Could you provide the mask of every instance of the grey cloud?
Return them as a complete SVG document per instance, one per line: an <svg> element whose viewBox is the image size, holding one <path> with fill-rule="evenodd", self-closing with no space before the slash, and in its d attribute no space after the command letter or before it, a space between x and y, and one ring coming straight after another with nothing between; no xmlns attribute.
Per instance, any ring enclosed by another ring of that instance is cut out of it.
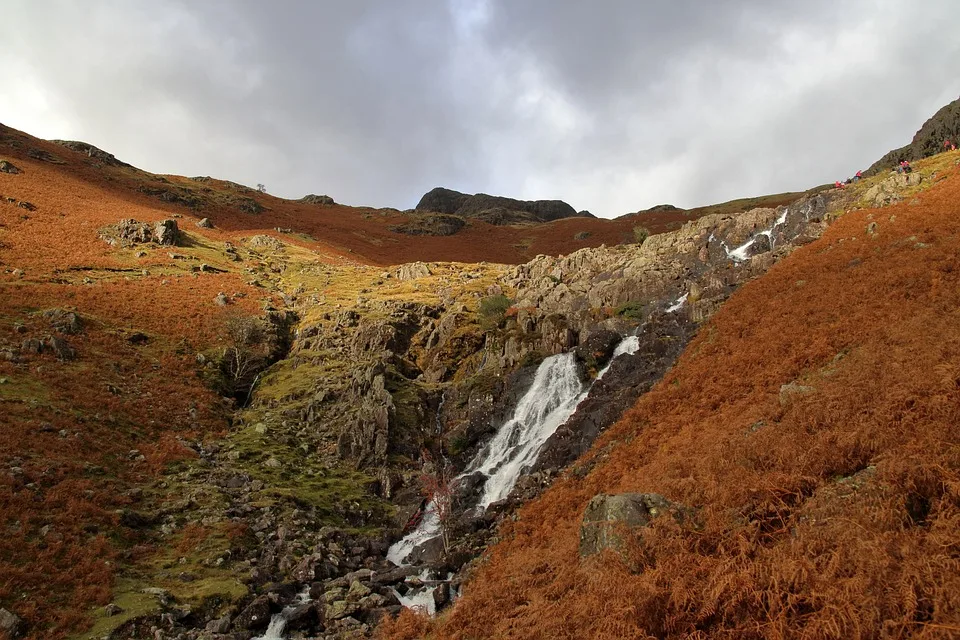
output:
<svg viewBox="0 0 960 640"><path fill-rule="evenodd" d="M79 3L23 0L6 6L0 67L16 71L17 83L0 83L0 99L13 113L0 119L38 135L85 139L151 171L209 174L251 184L263 181L273 193L289 197L324 191L347 203L408 208L433 185L525 197L558 197L607 217L668 201L685 207L741 196L801 188L843 177L908 139L924 118L958 94L953 64L960 46L942 26L955 23L960 11L951 0L929 0L921 12L909 3L873 0L848 3L733 0L698 2L443 0L271 3L236 0Z"/></svg>

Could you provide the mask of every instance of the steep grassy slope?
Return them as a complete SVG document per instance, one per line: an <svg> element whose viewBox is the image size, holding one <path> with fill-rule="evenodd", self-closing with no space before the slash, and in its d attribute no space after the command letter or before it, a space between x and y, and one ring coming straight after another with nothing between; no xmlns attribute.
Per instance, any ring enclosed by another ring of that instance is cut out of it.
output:
<svg viewBox="0 0 960 640"><path fill-rule="evenodd" d="M742 288L700 333L668 377L605 434L579 464L540 499L526 506L484 563L451 613L432 624L408 614L383 629L383 637L482 638L946 638L960 635L960 262L960 176L952 166L948 177L910 205L852 212L840 218L822 239L797 251L760 279ZM612 553L581 561L578 552L580 522L587 502L597 493L656 492L700 511L694 525L682 527L665 517L632 537L623 557Z"/></svg>

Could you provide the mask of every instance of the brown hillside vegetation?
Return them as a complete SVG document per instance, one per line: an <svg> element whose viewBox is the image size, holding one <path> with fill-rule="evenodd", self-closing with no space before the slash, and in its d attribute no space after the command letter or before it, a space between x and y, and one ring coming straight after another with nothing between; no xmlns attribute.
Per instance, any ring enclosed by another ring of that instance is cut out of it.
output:
<svg viewBox="0 0 960 640"><path fill-rule="evenodd" d="M127 165L108 163L51 142L40 140L0 124L0 158L11 161L24 172L14 176L0 174L0 195L34 203L39 209L29 222L18 227L16 237L4 240L22 261L55 263L61 268L74 264L101 266L107 251L101 244L90 245L84 241L102 225L114 223L122 217L152 222L176 214L184 216L181 226L208 240L235 240L257 234L269 234L319 252L319 257L328 261L346 258L353 262L376 265L391 265L417 261L436 261L522 263L539 254L558 255L582 248L633 242L633 226L643 224L652 234L672 230L704 213L678 211L648 214L639 219L568 218L544 224L495 226L475 219L453 236L410 236L391 230L409 219L406 215L394 209L312 204L280 198L222 180L151 174ZM197 209L148 195L151 190L201 202ZM192 223L208 216L218 228L197 231ZM261 209L256 214L237 207L237 202L253 203Z"/></svg>
<svg viewBox="0 0 960 640"><path fill-rule="evenodd" d="M960 638L960 178L954 168L949 178L920 197L919 204L853 212L836 221L822 239L795 252L766 275L741 289L703 329L673 370L594 446L577 467L585 473L567 475L540 499L524 507L465 589L463 600L441 620L429 623L408 613L383 628L383 637L480 638ZM583 561L578 558L579 524L587 502L597 493L654 492L699 510L699 526L682 527L662 518L632 541L626 562L613 553ZM801 394L780 394L782 384L809 386Z"/></svg>

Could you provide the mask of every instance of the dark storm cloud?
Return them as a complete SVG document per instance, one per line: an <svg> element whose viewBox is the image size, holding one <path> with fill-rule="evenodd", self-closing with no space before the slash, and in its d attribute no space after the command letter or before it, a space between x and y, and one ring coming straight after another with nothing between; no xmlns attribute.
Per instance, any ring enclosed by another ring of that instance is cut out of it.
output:
<svg viewBox="0 0 960 640"><path fill-rule="evenodd" d="M319 191L351 204L410 207L425 190L437 185L525 197L559 197L608 217L666 201L687 207L745 195L807 187L846 176L908 138L926 116L958 94L954 65L960 46L944 27L956 23L960 10L949 0L912 3L866 0L845 3L718 0L712 2L411 0L402 2L105 1L82 3L36 1L7 2L0 51L2 121L40 136L83 138L149 170L189 174L209 174L251 184L263 181L273 193L289 197Z"/></svg>

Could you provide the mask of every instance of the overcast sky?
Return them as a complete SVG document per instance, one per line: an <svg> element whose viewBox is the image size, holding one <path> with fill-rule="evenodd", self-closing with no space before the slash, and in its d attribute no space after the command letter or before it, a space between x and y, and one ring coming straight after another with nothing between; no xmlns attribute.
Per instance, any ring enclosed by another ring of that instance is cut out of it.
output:
<svg viewBox="0 0 960 640"><path fill-rule="evenodd" d="M191 0L3 0L0 38L0 122L40 137L78 139L94 144L135 165L154 172L214 176L252 185L263 182L271 193L288 198L323 192L346 204L410 208L434 186L526 198L558 198L607 218L666 202L687 208L750 195L801 189L847 177L908 140L925 119L960 94L960 3L955 0L709 0L380 0L305 1Z"/></svg>

